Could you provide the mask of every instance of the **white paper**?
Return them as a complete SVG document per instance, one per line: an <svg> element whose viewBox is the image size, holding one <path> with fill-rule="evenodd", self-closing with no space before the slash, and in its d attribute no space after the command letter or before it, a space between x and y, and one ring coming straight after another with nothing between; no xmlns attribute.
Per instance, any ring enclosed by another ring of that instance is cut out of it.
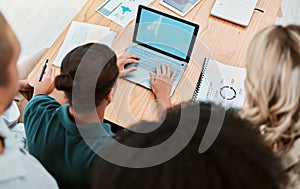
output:
<svg viewBox="0 0 300 189"><path fill-rule="evenodd" d="M61 68L61 64L63 59L67 54L69 52L75 48L82 45L93 42L98 43L107 44L105 45L111 46L112 43L115 37L116 33L110 31L110 28L97 25L79 22L73 21L68 32L62 45L53 63L55 65Z"/></svg>
<svg viewBox="0 0 300 189"><path fill-rule="evenodd" d="M211 59L206 59L208 60L206 68L203 66L203 76L201 84L197 95L195 100L197 101L212 102L216 104L219 104L227 108L242 108L246 95L244 85L244 81L246 77L246 69L241 68L223 64Z"/></svg>
<svg viewBox="0 0 300 189"><path fill-rule="evenodd" d="M123 27L124 27L130 23L136 17L138 9L138 6L141 5L148 6L154 0L108 0L102 4L97 10L100 13L109 19L113 21Z"/></svg>

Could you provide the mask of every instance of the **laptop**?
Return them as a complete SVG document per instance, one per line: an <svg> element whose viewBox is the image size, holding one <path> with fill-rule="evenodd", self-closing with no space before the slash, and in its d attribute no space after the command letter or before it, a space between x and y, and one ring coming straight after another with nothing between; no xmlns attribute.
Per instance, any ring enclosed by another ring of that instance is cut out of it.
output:
<svg viewBox="0 0 300 189"><path fill-rule="evenodd" d="M252 16L254 10L258 1L259 0L216 0L216 1L211 11L211 14L215 16L232 22L243 26L248 26Z"/></svg>
<svg viewBox="0 0 300 189"><path fill-rule="evenodd" d="M125 53L134 54L140 57L139 64L128 64L125 68L136 66L137 70L128 74L123 78L129 81L137 84L149 89L151 89L149 71L156 73L156 67L164 64L168 64L172 73L176 69L176 74L170 95L172 95L182 76L189 62L192 51L199 28L197 24L193 23L153 9L142 5L139 5L132 43L127 49Z"/></svg>

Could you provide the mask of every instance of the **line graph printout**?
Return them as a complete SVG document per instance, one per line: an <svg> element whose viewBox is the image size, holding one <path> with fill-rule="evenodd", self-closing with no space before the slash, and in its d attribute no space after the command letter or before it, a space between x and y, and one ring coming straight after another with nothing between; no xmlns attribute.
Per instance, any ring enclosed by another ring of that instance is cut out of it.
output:
<svg viewBox="0 0 300 189"><path fill-rule="evenodd" d="M153 0L106 0L97 10L97 11L109 19L113 21L123 27L124 27L130 23L133 19L135 19L137 12L139 4L140 5L148 6Z"/></svg>

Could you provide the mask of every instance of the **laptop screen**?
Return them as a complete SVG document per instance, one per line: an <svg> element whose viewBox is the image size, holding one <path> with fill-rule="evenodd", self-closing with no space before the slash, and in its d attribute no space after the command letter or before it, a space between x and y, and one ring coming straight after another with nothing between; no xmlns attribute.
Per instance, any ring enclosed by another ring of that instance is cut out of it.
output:
<svg viewBox="0 0 300 189"><path fill-rule="evenodd" d="M190 57L195 40L199 29L198 25L176 17L166 14L144 6L140 6L139 9L135 28L134 37L133 41L139 44L160 52L174 58L188 62Z"/></svg>

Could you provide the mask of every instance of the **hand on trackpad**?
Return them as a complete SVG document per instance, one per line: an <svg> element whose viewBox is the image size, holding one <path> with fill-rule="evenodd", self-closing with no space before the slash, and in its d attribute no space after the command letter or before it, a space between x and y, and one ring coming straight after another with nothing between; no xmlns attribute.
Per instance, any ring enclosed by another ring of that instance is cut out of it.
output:
<svg viewBox="0 0 300 189"><path fill-rule="evenodd" d="M124 68L127 69L129 69L135 67L136 67L137 69L138 65L137 63L130 63L126 64Z"/></svg>
<svg viewBox="0 0 300 189"><path fill-rule="evenodd" d="M137 69L135 65L139 64L138 60L141 59L137 56L132 54L126 54L119 57L117 63L119 70L119 76L121 77L125 76L131 72L135 71ZM130 66L131 65L133 66Z"/></svg>

